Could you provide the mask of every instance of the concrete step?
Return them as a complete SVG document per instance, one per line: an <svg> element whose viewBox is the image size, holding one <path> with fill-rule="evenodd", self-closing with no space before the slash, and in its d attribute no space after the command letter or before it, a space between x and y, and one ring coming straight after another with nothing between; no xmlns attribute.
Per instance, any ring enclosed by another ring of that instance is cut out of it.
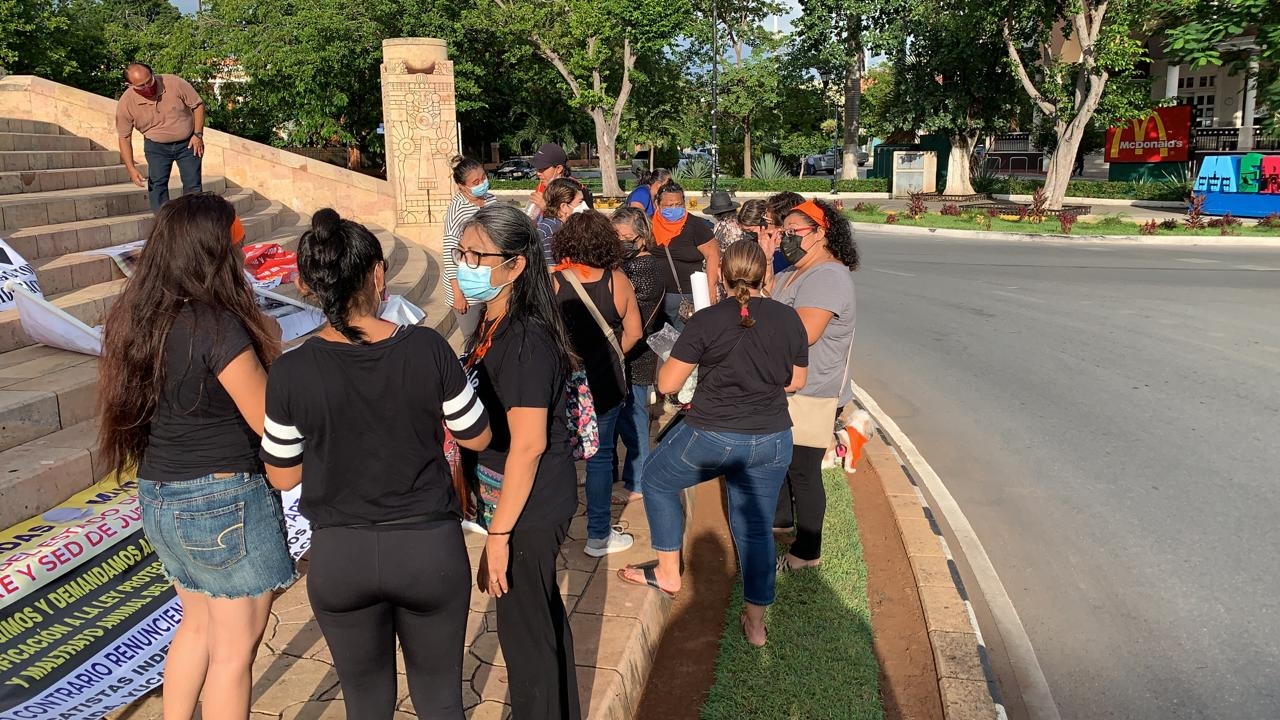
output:
<svg viewBox="0 0 1280 720"><path fill-rule="evenodd" d="M31 346L0 355L0 452L90 419L96 416L97 358L90 356L42 346Z"/></svg>
<svg viewBox="0 0 1280 720"><path fill-rule="evenodd" d="M147 191L128 182L106 186L0 196L0 210L3 214L0 229L5 231L144 212L149 209ZM228 187L223 177L205 177L203 184L204 191L221 193ZM181 194L181 182L170 184L171 198Z"/></svg>
<svg viewBox="0 0 1280 720"><path fill-rule="evenodd" d="M122 164L118 151L106 150L83 150L79 151L14 151L0 152L0 171L9 172L80 168L94 168Z"/></svg>
<svg viewBox="0 0 1280 720"><path fill-rule="evenodd" d="M104 477L108 470L98 460L96 445L99 420L92 418L0 452L0 495L6 499L0 506L0 527L8 527L43 512L85 489Z"/></svg>
<svg viewBox="0 0 1280 720"><path fill-rule="evenodd" d="M149 211L96 219L30 227L15 231L5 240L26 259L33 262L39 259L52 259L66 254L113 246L144 239L152 227L154 216ZM231 188L224 191L224 197L234 205L237 212L243 217L251 213L258 198L250 189Z"/></svg>
<svg viewBox="0 0 1280 720"><path fill-rule="evenodd" d="M61 151L90 150L94 149L92 142L89 138L67 135L34 133L0 132L0 151Z"/></svg>
<svg viewBox="0 0 1280 720"><path fill-rule="evenodd" d="M53 135L66 134L61 127L55 124L40 121L0 117L0 132L31 134L48 134Z"/></svg>
<svg viewBox="0 0 1280 720"><path fill-rule="evenodd" d="M0 172L0 195L56 191L70 189L98 187L130 182L129 174L122 164L97 167ZM141 170L145 176L145 169Z"/></svg>
<svg viewBox="0 0 1280 720"><path fill-rule="evenodd" d="M104 255L83 251L35 260L32 264L36 271L42 291L47 295L61 294L88 287L95 284L123 278L123 274L114 260ZM293 214L278 203L259 201L249 213L240 213L246 234L246 242L256 242L273 232L279 224L292 219ZM151 217L147 215L147 226L149 229ZM144 239L146 235L140 235L135 240ZM90 247L85 250L99 249Z"/></svg>

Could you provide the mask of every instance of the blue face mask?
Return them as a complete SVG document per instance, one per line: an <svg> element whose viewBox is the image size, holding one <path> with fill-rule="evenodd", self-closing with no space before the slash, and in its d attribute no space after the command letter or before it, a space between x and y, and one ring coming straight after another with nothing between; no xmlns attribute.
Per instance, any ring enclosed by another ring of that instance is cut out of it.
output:
<svg viewBox="0 0 1280 720"><path fill-rule="evenodd" d="M496 286L492 285L491 278L493 267L483 265L477 268L472 268L461 262L457 268L456 280L463 295L467 300L475 302L486 302L494 299L509 282Z"/></svg>
<svg viewBox="0 0 1280 720"><path fill-rule="evenodd" d="M666 220L670 222L676 222L682 219L685 215L686 211L684 207L676 206L678 207L666 207L660 209L660 215Z"/></svg>
<svg viewBox="0 0 1280 720"><path fill-rule="evenodd" d="M484 197L488 193L490 186L490 182L487 178L480 184L469 188L471 195L476 198Z"/></svg>

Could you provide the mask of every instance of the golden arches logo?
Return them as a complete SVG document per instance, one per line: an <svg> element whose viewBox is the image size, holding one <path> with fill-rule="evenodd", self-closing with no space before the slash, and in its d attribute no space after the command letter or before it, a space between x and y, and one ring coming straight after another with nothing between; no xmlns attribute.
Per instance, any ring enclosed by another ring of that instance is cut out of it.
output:
<svg viewBox="0 0 1280 720"><path fill-rule="evenodd" d="M1159 113L1153 113L1142 120L1130 120L1133 141L1123 141L1124 132L1115 132L1112 140L1111 155L1119 158L1121 150L1130 150L1136 155L1142 155L1144 150L1151 149L1158 149L1161 157L1168 157L1172 142L1168 140L1167 130L1163 119ZM1147 132L1153 120L1155 124L1157 141L1146 141Z"/></svg>

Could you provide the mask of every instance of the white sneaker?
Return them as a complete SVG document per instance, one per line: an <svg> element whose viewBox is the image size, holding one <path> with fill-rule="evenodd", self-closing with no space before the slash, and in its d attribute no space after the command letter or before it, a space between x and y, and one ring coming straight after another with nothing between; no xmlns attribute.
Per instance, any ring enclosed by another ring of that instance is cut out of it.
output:
<svg viewBox="0 0 1280 720"><path fill-rule="evenodd" d="M634 544L634 537L628 533L621 532L616 528L611 528L609 537L598 539L588 539L584 551L588 555L594 557L602 557L606 555L627 550Z"/></svg>

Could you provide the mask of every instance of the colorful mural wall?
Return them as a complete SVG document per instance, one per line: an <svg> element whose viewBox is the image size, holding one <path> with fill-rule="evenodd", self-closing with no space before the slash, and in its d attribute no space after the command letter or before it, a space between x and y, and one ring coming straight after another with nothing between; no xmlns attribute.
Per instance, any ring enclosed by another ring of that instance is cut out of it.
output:
<svg viewBox="0 0 1280 720"><path fill-rule="evenodd" d="M1250 153L1239 155L1220 155L1203 157L1193 191L1205 196L1204 212L1218 216L1228 213L1236 217L1261 218L1273 213L1280 213L1280 156Z"/></svg>

